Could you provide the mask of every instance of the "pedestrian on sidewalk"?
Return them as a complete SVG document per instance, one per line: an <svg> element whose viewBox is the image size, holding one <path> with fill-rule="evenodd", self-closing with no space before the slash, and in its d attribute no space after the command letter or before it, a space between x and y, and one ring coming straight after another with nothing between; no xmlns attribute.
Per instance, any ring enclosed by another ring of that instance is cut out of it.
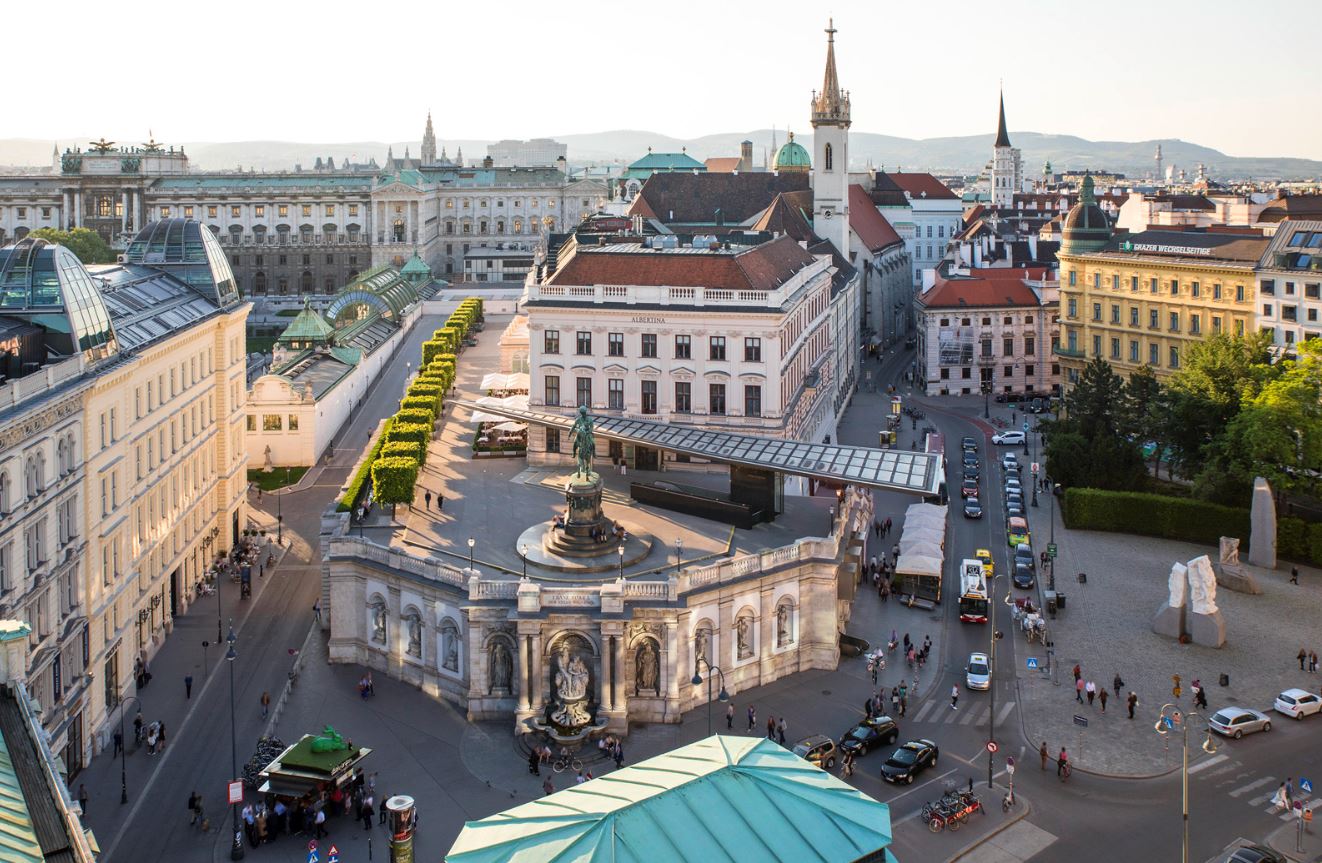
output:
<svg viewBox="0 0 1322 863"><path fill-rule="evenodd" d="M140 709L135 716L134 723L135 741L135 745L141 744L143 737L143 733L144 719Z"/></svg>
<svg viewBox="0 0 1322 863"><path fill-rule="evenodd" d="M877 537L881 537L882 533L882 522L878 519L874 518L873 523L874 535Z"/></svg>
<svg viewBox="0 0 1322 863"><path fill-rule="evenodd" d="M1106 712L1106 705L1108 698L1108 691L1105 689L1101 689L1098 694L1100 700L1101 710L1102 714Z"/></svg>
<svg viewBox="0 0 1322 863"><path fill-rule="evenodd" d="M1299 571L1297 566L1292 566L1291 570L1291 574L1290 583L1297 585L1299 584L1298 577Z"/></svg>
<svg viewBox="0 0 1322 863"><path fill-rule="evenodd" d="M1077 703L1083 703L1083 693L1085 684L1081 677L1075 679L1076 699Z"/></svg>
<svg viewBox="0 0 1322 863"><path fill-rule="evenodd" d="M549 796L555 792L555 789L552 777L549 773L543 782L542 787L545 796Z"/></svg>
<svg viewBox="0 0 1322 863"><path fill-rule="evenodd" d="M360 815L365 830L370 832L375 812L371 798L367 798L364 802L360 811Z"/></svg>
<svg viewBox="0 0 1322 863"><path fill-rule="evenodd" d="M1299 663L1300 670L1305 670L1305 662L1307 658L1307 654L1304 648L1301 647L1297 656Z"/></svg>
<svg viewBox="0 0 1322 863"><path fill-rule="evenodd" d="M201 798L195 790L190 795L188 802L188 809L191 813L190 822L190 826L196 823L200 814Z"/></svg>
<svg viewBox="0 0 1322 863"><path fill-rule="evenodd" d="M318 598L314 603L313 609L315 621L319 626L321 623L321 610L319 600Z"/></svg>
<svg viewBox="0 0 1322 863"><path fill-rule="evenodd" d="M165 723L161 720L157 720L158 738L158 751L163 751L166 743L166 728Z"/></svg>
<svg viewBox="0 0 1322 863"><path fill-rule="evenodd" d="M1134 719L1134 715L1138 700L1136 693L1130 691L1127 698L1128 716L1129 719Z"/></svg>
<svg viewBox="0 0 1322 863"><path fill-rule="evenodd" d="M443 511L444 496L439 490L436 495L437 503L438 507L438 511Z"/></svg>
<svg viewBox="0 0 1322 863"><path fill-rule="evenodd" d="M1092 707L1096 694L1096 687L1094 682L1088 681L1085 686L1085 690L1087 699L1088 706Z"/></svg>
<svg viewBox="0 0 1322 863"><path fill-rule="evenodd" d="M120 753L123 749L123 737L122 732L116 729L113 734L113 743L112 758Z"/></svg>
<svg viewBox="0 0 1322 863"><path fill-rule="evenodd" d="M528 769L531 774L540 775L539 766L540 763L539 750L534 748L535 749L530 750L528 760Z"/></svg>
<svg viewBox="0 0 1322 863"><path fill-rule="evenodd" d="M959 693L958 684L952 685L951 696L951 703L950 705L952 710L957 710L957 704Z"/></svg>
<svg viewBox="0 0 1322 863"><path fill-rule="evenodd" d="M262 718L265 719L268 717L271 699L268 691L264 691L261 696L260 700L262 711Z"/></svg>
<svg viewBox="0 0 1322 863"><path fill-rule="evenodd" d="M1062 746L1057 762L1057 775L1060 776L1068 763L1068 757L1066 749Z"/></svg>
<svg viewBox="0 0 1322 863"><path fill-rule="evenodd" d="M1081 679L1081 666L1077 662L1073 668L1073 676L1076 683Z"/></svg>
<svg viewBox="0 0 1322 863"><path fill-rule="evenodd" d="M1117 672L1114 677L1113 682L1113 686L1116 698L1119 699L1121 695L1121 690L1125 685L1123 680Z"/></svg>
<svg viewBox="0 0 1322 863"><path fill-rule="evenodd" d="M186 700L191 700L191 692L193 681L193 677L191 675L185 675L184 682L186 693Z"/></svg>
<svg viewBox="0 0 1322 863"><path fill-rule="evenodd" d="M314 818L315 832L315 838L319 839L327 835L327 831L325 827L326 815L324 806L317 808Z"/></svg>
<svg viewBox="0 0 1322 863"><path fill-rule="evenodd" d="M622 742L617 740L614 749L613 758L617 770L622 768L624 757Z"/></svg>
<svg viewBox="0 0 1322 863"><path fill-rule="evenodd" d="M892 526L892 519L888 516L885 521L885 530L888 535L891 530Z"/></svg>
<svg viewBox="0 0 1322 863"><path fill-rule="evenodd" d="M776 725L775 719L773 715L769 715L767 722L767 738L773 740L775 739Z"/></svg>
<svg viewBox="0 0 1322 863"><path fill-rule="evenodd" d="M383 795L383 804L379 809L378 818L378 825L384 825L387 823L389 816L389 810L384 804L390 799L390 795Z"/></svg>
<svg viewBox="0 0 1322 863"><path fill-rule="evenodd" d="M1317 673L1319 661L1317 651L1310 651L1309 660L1309 671L1312 673Z"/></svg>
<svg viewBox="0 0 1322 863"><path fill-rule="evenodd" d="M1039 750L1039 753L1041 761L1041 769L1045 771L1049 757L1046 741L1043 741Z"/></svg>
<svg viewBox="0 0 1322 863"><path fill-rule="evenodd" d="M727 730L732 730L733 726L733 720L735 711L733 703L730 703L727 707L726 714L727 726Z"/></svg>
<svg viewBox="0 0 1322 863"><path fill-rule="evenodd" d="M781 746L786 746L786 735L787 725L783 714L779 719L777 725L777 731L778 741Z"/></svg>
<svg viewBox="0 0 1322 863"><path fill-rule="evenodd" d="M84 784L80 783L78 791L78 800L83 816L85 817L87 813L88 799L88 793Z"/></svg>
<svg viewBox="0 0 1322 863"><path fill-rule="evenodd" d="M430 509L432 497L430 490L426 490L424 494L425 509L429 511Z"/></svg>
<svg viewBox="0 0 1322 863"><path fill-rule="evenodd" d="M748 726L748 732L751 732L754 728L756 724L756 711L754 705L750 704L747 710Z"/></svg>
<svg viewBox="0 0 1322 863"><path fill-rule="evenodd" d="M897 717L900 715L900 700L897 686L893 687L891 692L892 714Z"/></svg>

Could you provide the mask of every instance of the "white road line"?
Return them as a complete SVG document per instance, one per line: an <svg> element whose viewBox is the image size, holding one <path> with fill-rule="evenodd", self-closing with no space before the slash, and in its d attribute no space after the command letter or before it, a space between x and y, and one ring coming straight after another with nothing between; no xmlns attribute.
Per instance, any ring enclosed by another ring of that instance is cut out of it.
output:
<svg viewBox="0 0 1322 863"><path fill-rule="evenodd" d="M1015 706L1017 702L1011 701L1004 705L998 713L996 719L996 725L1002 725Z"/></svg>
<svg viewBox="0 0 1322 863"><path fill-rule="evenodd" d="M1229 760L1229 756L1223 753L1221 753L1198 763L1188 768L1188 774L1193 775L1203 770L1220 763Z"/></svg>
<svg viewBox="0 0 1322 863"><path fill-rule="evenodd" d="M936 700L930 700L922 706L914 717L912 721L917 722L925 721L926 716L936 704Z"/></svg>
<svg viewBox="0 0 1322 863"><path fill-rule="evenodd" d="M1250 799L1247 803L1251 806L1256 807L1261 805L1272 799L1276 792L1273 790L1272 792Z"/></svg>
<svg viewBox="0 0 1322 863"><path fill-rule="evenodd" d="M1233 798L1237 798L1255 789L1274 782L1274 777L1264 777L1259 779L1228 792L1229 796Z"/></svg>
<svg viewBox="0 0 1322 863"><path fill-rule="evenodd" d="M963 725L968 725L977 719L981 725L982 719L986 714L979 710L970 708L962 718L960 719L958 724Z"/></svg>

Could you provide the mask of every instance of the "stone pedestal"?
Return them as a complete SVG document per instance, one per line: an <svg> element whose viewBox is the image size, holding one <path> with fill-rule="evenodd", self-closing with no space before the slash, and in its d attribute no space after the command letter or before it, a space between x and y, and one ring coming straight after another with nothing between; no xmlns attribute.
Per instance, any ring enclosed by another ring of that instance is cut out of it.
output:
<svg viewBox="0 0 1322 863"><path fill-rule="evenodd" d="M602 511L601 503L603 487L600 475L595 473L586 478L579 474L572 475L566 486L567 516L563 528L549 530L545 542L549 549L560 555L572 557L599 557L615 551L617 544L611 534L612 524ZM593 537L605 533L606 542L600 542Z"/></svg>
<svg viewBox="0 0 1322 863"><path fill-rule="evenodd" d="M1152 628L1155 633L1178 640L1186 631L1185 622L1185 606L1174 607L1164 602L1154 615L1152 622Z"/></svg>
<svg viewBox="0 0 1322 863"><path fill-rule="evenodd" d="M1218 586L1237 592L1255 595L1261 594L1262 591L1254 576L1237 564L1220 563L1216 567L1216 582Z"/></svg>
<svg viewBox="0 0 1322 863"><path fill-rule="evenodd" d="M1277 561L1277 528L1275 506L1270 486L1264 478L1258 477L1254 483L1251 506L1251 529L1250 546L1248 559L1251 564L1268 569L1275 569Z"/></svg>
<svg viewBox="0 0 1322 863"><path fill-rule="evenodd" d="M1224 645L1226 639L1225 630L1225 623L1219 610L1210 614L1203 614L1191 612L1187 615L1187 630L1193 643L1203 646L1218 648Z"/></svg>

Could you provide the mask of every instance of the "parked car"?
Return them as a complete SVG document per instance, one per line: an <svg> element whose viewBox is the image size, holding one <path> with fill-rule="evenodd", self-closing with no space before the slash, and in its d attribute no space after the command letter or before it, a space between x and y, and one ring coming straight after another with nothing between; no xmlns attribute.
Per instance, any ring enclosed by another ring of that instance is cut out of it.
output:
<svg viewBox="0 0 1322 863"><path fill-rule="evenodd" d="M1007 506L1013 506L1022 509L1023 505L1022 495L1020 493L1013 491L1007 491L1005 495L1005 502Z"/></svg>
<svg viewBox="0 0 1322 863"><path fill-rule="evenodd" d="M979 489L977 481L973 481L965 480L961 487L961 495L966 498L977 497L979 493Z"/></svg>
<svg viewBox="0 0 1322 863"><path fill-rule="evenodd" d="M1014 586L1021 589L1031 589L1035 584L1035 578L1033 569L1027 565L1017 563L1014 568L1012 579Z"/></svg>
<svg viewBox="0 0 1322 863"><path fill-rule="evenodd" d="M898 726L895 720L889 716L881 715L860 722L842 736L839 747L842 752L851 752L856 755L865 755L875 747L884 744L894 744L898 737Z"/></svg>
<svg viewBox="0 0 1322 863"><path fill-rule="evenodd" d="M1044 412L1047 408L1048 402L1040 397L1034 397L1027 407L1027 410L1035 414Z"/></svg>
<svg viewBox="0 0 1322 863"><path fill-rule="evenodd" d="M1017 475L1006 476L1004 481L1004 485L1006 493L1010 492L1021 493L1022 489L1021 483Z"/></svg>
<svg viewBox="0 0 1322 863"><path fill-rule="evenodd" d="M1304 716L1319 712L1322 708L1322 698L1318 695L1299 688L1292 688L1286 690L1277 696L1273 705L1273 709L1282 714L1301 720Z"/></svg>
<svg viewBox="0 0 1322 863"><path fill-rule="evenodd" d="M1030 542L1030 532L1026 520L1021 517L1011 517L1008 522L1007 527L1007 546L1014 547Z"/></svg>
<svg viewBox="0 0 1322 863"><path fill-rule="evenodd" d="M835 742L825 735L817 734L803 739L792 748L793 753L821 768L829 770L834 767L838 751Z"/></svg>
<svg viewBox="0 0 1322 863"><path fill-rule="evenodd" d="M961 441L961 446L964 453L977 453L977 444L974 438L969 436L964 436Z"/></svg>
<svg viewBox="0 0 1322 863"><path fill-rule="evenodd" d="M1270 731L1272 726L1269 718L1263 713L1255 709L1238 707L1226 707L1215 713L1208 721L1209 727L1224 735L1239 739L1245 734L1260 731Z"/></svg>
<svg viewBox="0 0 1322 863"><path fill-rule="evenodd" d="M1026 543L1022 543L1015 546L1014 559L1015 566L1024 565L1035 572L1035 561L1033 552L1030 545Z"/></svg>
<svg viewBox="0 0 1322 863"><path fill-rule="evenodd" d="M983 515L983 511L980 503L977 498L966 498L964 504L964 517L972 519L980 519Z"/></svg>
<svg viewBox="0 0 1322 863"><path fill-rule="evenodd" d="M982 562L985 574L987 578L992 578L994 573L994 568L992 556L990 550L980 548L975 551L974 557Z"/></svg>
<svg viewBox="0 0 1322 863"><path fill-rule="evenodd" d="M989 690L991 683L990 662L986 653L975 652L970 655L966 668L966 687L971 690Z"/></svg>
<svg viewBox="0 0 1322 863"><path fill-rule="evenodd" d="M1020 504L1006 504L1006 518L1025 518L1025 512Z"/></svg>
<svg viewBox="0 0 1322 863"><path fill-rule="evenodd" d="M995 398L997 403L1016 403L1020 401L1024 398L1023 394L1011 392L1007 393L1003 392L997 394Z"/></svg>
<svg viewBox="0 0 1322 863"><path fill-rule="evenodd" d="M1002 460L1002 468L1007 474L1012 473L1016 474L1020 473L1022 467L1013 453L1007 453Z"/></svg>
<svg viewBox="0 0 1322 863"><path fill-rule="evenodd" d="M935 743L925 738L908 742L894 751L881 768L882 778L889 782L895 783L912 784L916 776L923 770L937 765L939 750Z"/></svg>
<svg viewBox="0 0 1322 863"><path fill-rule="evenodd" d="M1025 435L1022 431L1016 430L1010 430L995 434L992 438L992 442L997 445L1022 445L1025 441Z"/></svg>
<svg viewBox="0 0 1322 863"><path fill-rule="evenodd" d="M1236 849L1227 859L1225 863L1287 863L1286 859L1274 851L1261 845L1253 844Z"/></svg>
<svg viewBox="0 0 1322 863"><path fill-rule="evenodd" d="M980 474L978 470L974 468L964 468L962 474L963 481L969 481L978 482L980 478Z"/></svg>

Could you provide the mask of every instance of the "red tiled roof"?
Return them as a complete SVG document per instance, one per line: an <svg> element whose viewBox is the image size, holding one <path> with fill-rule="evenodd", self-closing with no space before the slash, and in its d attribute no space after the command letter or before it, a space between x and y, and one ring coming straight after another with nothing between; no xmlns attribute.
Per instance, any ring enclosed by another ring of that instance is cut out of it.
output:
<svg viewBox="0 0 1322 863"><path fill-rule="evenodd" d="M815 261L814 257L790 237L782 237L741 252L693 252L660 250L638 251L614 251L609 248L588 247L580 249L562 265L548 281L553 284L584 285L600 284L723 288L737 290L774 290L799 271Z"/></svg>
<svg viewBox="0 0 1322 863"><path fill-rule="evenodd" d="M872 202L870 195L861 185L851 184L849 190L850 226L870 252L877 252L889 246L902 242L901 238Z"/></svg>
<svg viewBox="0 0 1322 863"><path fill-rule="evenodd" d="M1289 219L1301 219L1316 218L1322 215L1322 195L1291 195L1277 200L1265 207L1257 219L1261 223L1274 223Z"/></svg>
<svg viewBox="0 0 1322 863"><path fill-rule="evenodd" d="M994 267L990 268L970 268L969 272L972 277L999 280L1009 280L1016 281L1031 280L1038 281L1046 278L1049 271L1048 267Z"/></svg>
<svg viewBox="0 0 1322 863"><path fill-rule="evenodd" d="M705 160L705 164L707 168L708 172L719 173L732 173L738 169L741 160L740 157L712 157Z"/></svg>
<svg viewBox="0 0 1322 863"><path fill-rule="evenodd" d="M717 224L717 210L724 224L740 224L764 211L779 193L808 189L808 174L777 174L765 172L723 173L661 173L654 174L647 179L630 209L629 215L642 214L669 224Z"/></svg>
<svg viewBox="0 0 1322 863"><path fill-rule="evenodd" d="M977 277L960 277L948 278L938 275L933 287L918 297L919 303L927 308L1035 307L1040 305L1037 295L1023 283L1029 272L1042 272L1041 268L1020 269L1016 268L976 270Z"/></svg>
<svg viewBox="0 0 1322 863"><path fill-rule="evenodd" d="M811 211L813 199L811 189L797 192L782 193L776 196L772 203L751 228L756 231L764 231L775 234L785 234L796 240L805 241L813 241L817 239L806 213Z"/></svg>
<svg viewBox="0 0 1322 863"><path fill-rule="evenodd" d="M963 219L966 224L970 224L982 215L986 211L986 207L982 204L978 204L973 207L965 211L963 215Z"/></svg>
<svg viewBox="0 0 1322 863"><path fill-rule="evenodd" d="M889 178L900 188L909 193L911 198L939 199L957 199L957 196L934 176L929 173L899 173L889 172L884 175Z"/></svg>

